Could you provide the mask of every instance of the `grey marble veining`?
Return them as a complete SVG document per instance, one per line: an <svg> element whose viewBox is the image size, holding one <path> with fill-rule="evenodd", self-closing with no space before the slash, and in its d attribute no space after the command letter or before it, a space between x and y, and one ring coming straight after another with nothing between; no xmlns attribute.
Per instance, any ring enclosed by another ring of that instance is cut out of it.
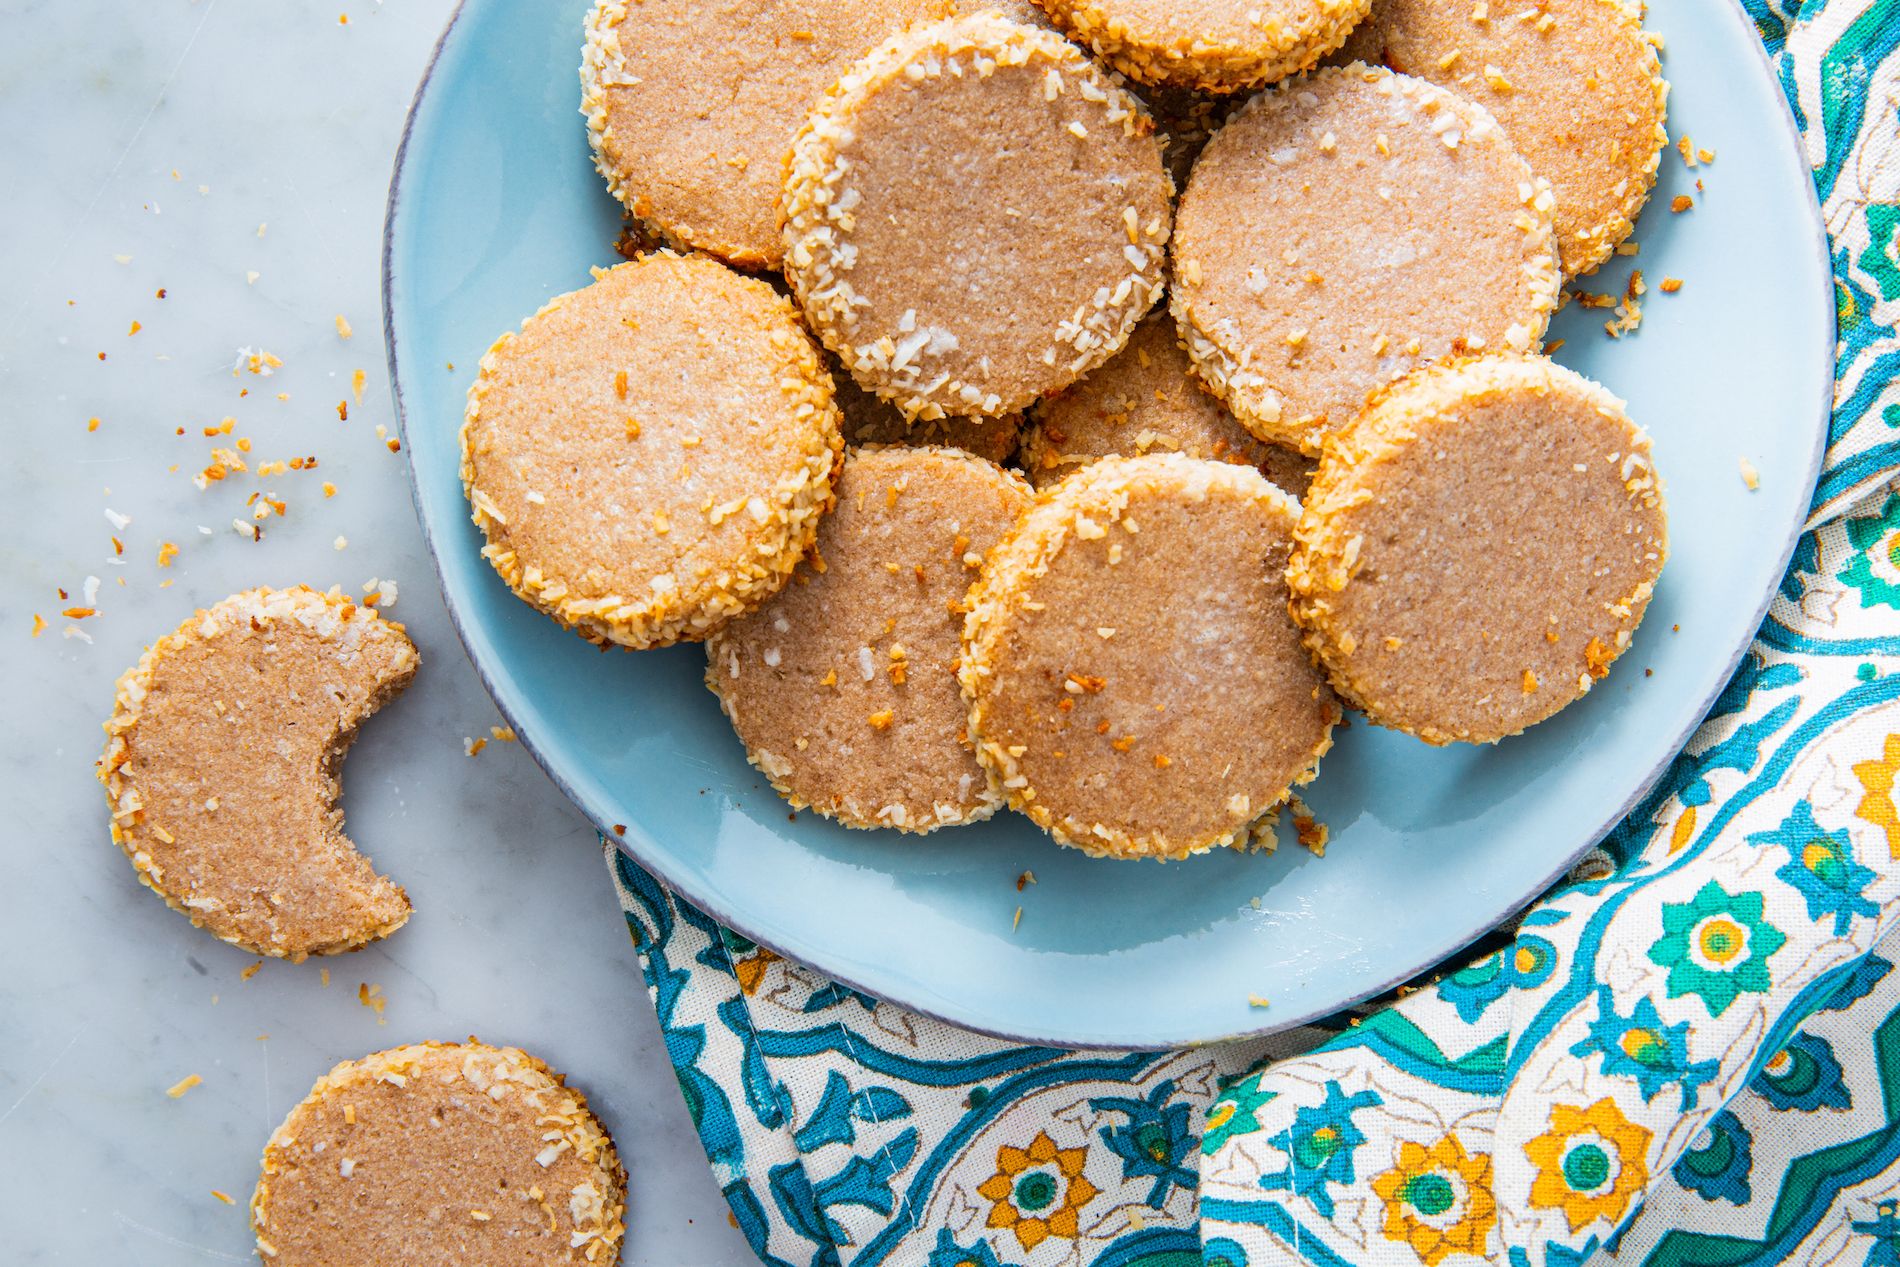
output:
<svg viewBox="0 0 1900 1267"><path fill-rule="evenodd" d="M0 1257L11 1263L189 1264L251 1260L245 1209L265 1136L333 1062L401 1042L469 1035L530 1047L570 1075L600 1109L633 1173L627 1263L718 1267L752 1262L726 1214L676 1090L592 831L514 744L465 757L462 743L500 721L463 656L435 591L398 457L376 432L393 423L379 327L378 276L383 197L404 111L451 1L0 0L0 427L9 451L0 473L0 650L12 701L0 736L0 770L11 804L0 844ZM344 770L349 831L415 901L414 919L385 944L325 963L263 965L195 930L143 888L107 837L105 806L92 772L116 675L195 606L257 583L362 586L373 578L399 582L394 617L408 623L425 659L415 687L366 727ZM252 442L249 464L315 454L319 469L193 486L223 417ZM254 542L231 528L253 491L287 503ZM246 346L283 360L269 378L231 372ZM71 622L59 610L83 604L88 576L99 577L96 617ZM356 998L361 983L381 987L382 1020ZM205 1081L176 1101L165 1089L194 1072ZM180 547L169 569L156 563L162 542Z"/></svg>

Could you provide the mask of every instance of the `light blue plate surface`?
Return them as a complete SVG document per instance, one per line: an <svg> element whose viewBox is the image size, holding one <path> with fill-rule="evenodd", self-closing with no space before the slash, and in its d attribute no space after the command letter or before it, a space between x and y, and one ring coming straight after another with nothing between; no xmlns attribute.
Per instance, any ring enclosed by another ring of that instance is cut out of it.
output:
<svg viewBox="0 0 1900 1267"><path fill-rule="evenodd" d="M514 598L480 557L456 470L464 392L488 343L551 296L588 283L588 266L612 263L620 215L589 164L576 72L586 0L465 0L419 93L391 190L385 260L386 322L416 500L450 607L472 659L526 746L595 822L626 825L625 849L692 901L747 936L874 994L979 1030L1064 1045L1166 1046L1294 1025L1385 989L1456 950L1529 901L1620 818L1684 741L1746 648L1792 548L1817 472L1832 382L1833 293L1819 217L1785 106L1752 29L1729 0L1654 6L1650 23L1667 37L1671 132L1720 151L1715 165L1689 173L1671 150L1639 231L1640 259L1619 259L1588 287L1618 292L1632 262L1651 285L1640 333L1614 342L1602 333L1606 312L1568 307L1551 334L1568 340L1558 359L1610 386L1652 432L1672 511L1673 558L1633 649L1591 696L1553 721L1495 747L1436 749L1354 720L1307 796L1333 837L1324 860L1288 843L1271 857L1226 854L1163 866L1086 860L1013 815L924 838L846 831L787 808L754 771L702 680L699 647L603 655ZM1668 211L1700 174L1709 188L1688 215ZM1745 455L1762 474L1752 493L1738 471ZM1656 293L1664 275L1686 279L1680 295ZM1019 895L1015 878L1031 868L1040 882Z"/></svg>

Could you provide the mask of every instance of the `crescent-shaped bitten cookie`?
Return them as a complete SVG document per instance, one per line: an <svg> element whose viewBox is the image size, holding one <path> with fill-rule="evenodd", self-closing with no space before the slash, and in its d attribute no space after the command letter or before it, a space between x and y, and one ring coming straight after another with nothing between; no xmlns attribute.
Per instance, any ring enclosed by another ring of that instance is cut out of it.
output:
<svg viewBox="0 0 1900 1267"><path fill-rule="evenodd" d="M244 591L196 614L159 641L120 679L99 774L112 808L111 836L133 862L140 880L200 927L255 954L290 959L347 951L388 934L405 923L411 908L403 889L378 874L344 834L338 799L340 764L362 721L403 690L414 676L420 657L402 627L340 595L299 588Z"/></svg>

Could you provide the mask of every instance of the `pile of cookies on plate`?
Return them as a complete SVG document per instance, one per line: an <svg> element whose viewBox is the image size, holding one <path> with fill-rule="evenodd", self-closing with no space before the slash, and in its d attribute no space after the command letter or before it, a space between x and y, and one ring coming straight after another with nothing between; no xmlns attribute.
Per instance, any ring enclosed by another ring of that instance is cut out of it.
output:
<svg viewBox="0 0 1900 1267"><path fill-rule="evenodd" d="M462 475L489 561L519 596L592 641L638 649L703 640L707 678L754 763L786 799L850 826L924 832L1017 809L1064 843L1101 856L1168 858L1242 844L1316 771L1345 705L1431 743L1495 741L1549 717L1587 692L1629 644L1667 556L1665 512L1648 440L1610 392L1539 355L1564 277L1595 270L1629 233L1659 166L1665 91L1654 44L1626 0L827 0L820 3L599 0L585 26L582 109L601 176L654 247L548 304L489 350L467 398Z"/></svg>

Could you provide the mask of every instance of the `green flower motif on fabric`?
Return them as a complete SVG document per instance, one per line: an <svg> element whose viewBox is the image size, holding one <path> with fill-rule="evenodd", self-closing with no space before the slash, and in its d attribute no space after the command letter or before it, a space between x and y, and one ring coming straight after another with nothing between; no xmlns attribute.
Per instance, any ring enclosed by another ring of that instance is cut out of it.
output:
<svg viewBox="0 0 1900 1267"><path fill-rule="evenodd" d="M1876 514L1865 516L1850 516L1845 522L1847 535L1856 552L1837 574L1837 578L1851 586L1858 592L1860 607L1865 608L1881 605L1900 610L1900 498L1888 496Z"/></svg>
<svg viewBox="0 0 1900 1267"><path fill-rule="evenodd" d="M1663 936L1648 948L1648 959L1668 969L1667 989L1670 999L1692 994L1700 998L1712 1016L1721 1016L1741 993L1766 993L1772 984L1767 959L1787 941L1785 935L1762 917L1763 894L1750 891L1731 895L1712 879L1687 903L1663 903L1662 912Z"/></svg>
<svg viewBox="0 0 1900 1267"><path fill-rule="evenodd" d="M1225 1089L1210 1107L1206 1115L1201 1144L1202 1155L1212 1156L1232 1138L1257 1132L1261 1129L1257 1114L1258 1109L1276 1098L1278 1092L1260 1091L1260 1083L1265 1071L1261 1070L1237 1081Z"/></svg>
<svg viewBox="0 0 1900 1267"><path fill-rule="evenodd" d="M1856 261L1859 266L1875 284L1884 300L1900 299L1900 205L1875 203L1867 206L1866 219L1870 242Z"/></svg>
<svg viewBox="0 0 1900 1267"><path fill-rule="evenodd" d="M1809 802L1799 801L1776 830L1749 834L1749 843L1786 850L1791 860L1775 872L1776 877L1790 884L1803 895L1810 919L1824 923L1831 919L1835 936L1845 936L1856 917L1877 917L1880 907L1863 895L1868 884L1876 878L1875 870L1854 862L1851 835L1844 828L1826 832L1815 822Z"/></svg>

